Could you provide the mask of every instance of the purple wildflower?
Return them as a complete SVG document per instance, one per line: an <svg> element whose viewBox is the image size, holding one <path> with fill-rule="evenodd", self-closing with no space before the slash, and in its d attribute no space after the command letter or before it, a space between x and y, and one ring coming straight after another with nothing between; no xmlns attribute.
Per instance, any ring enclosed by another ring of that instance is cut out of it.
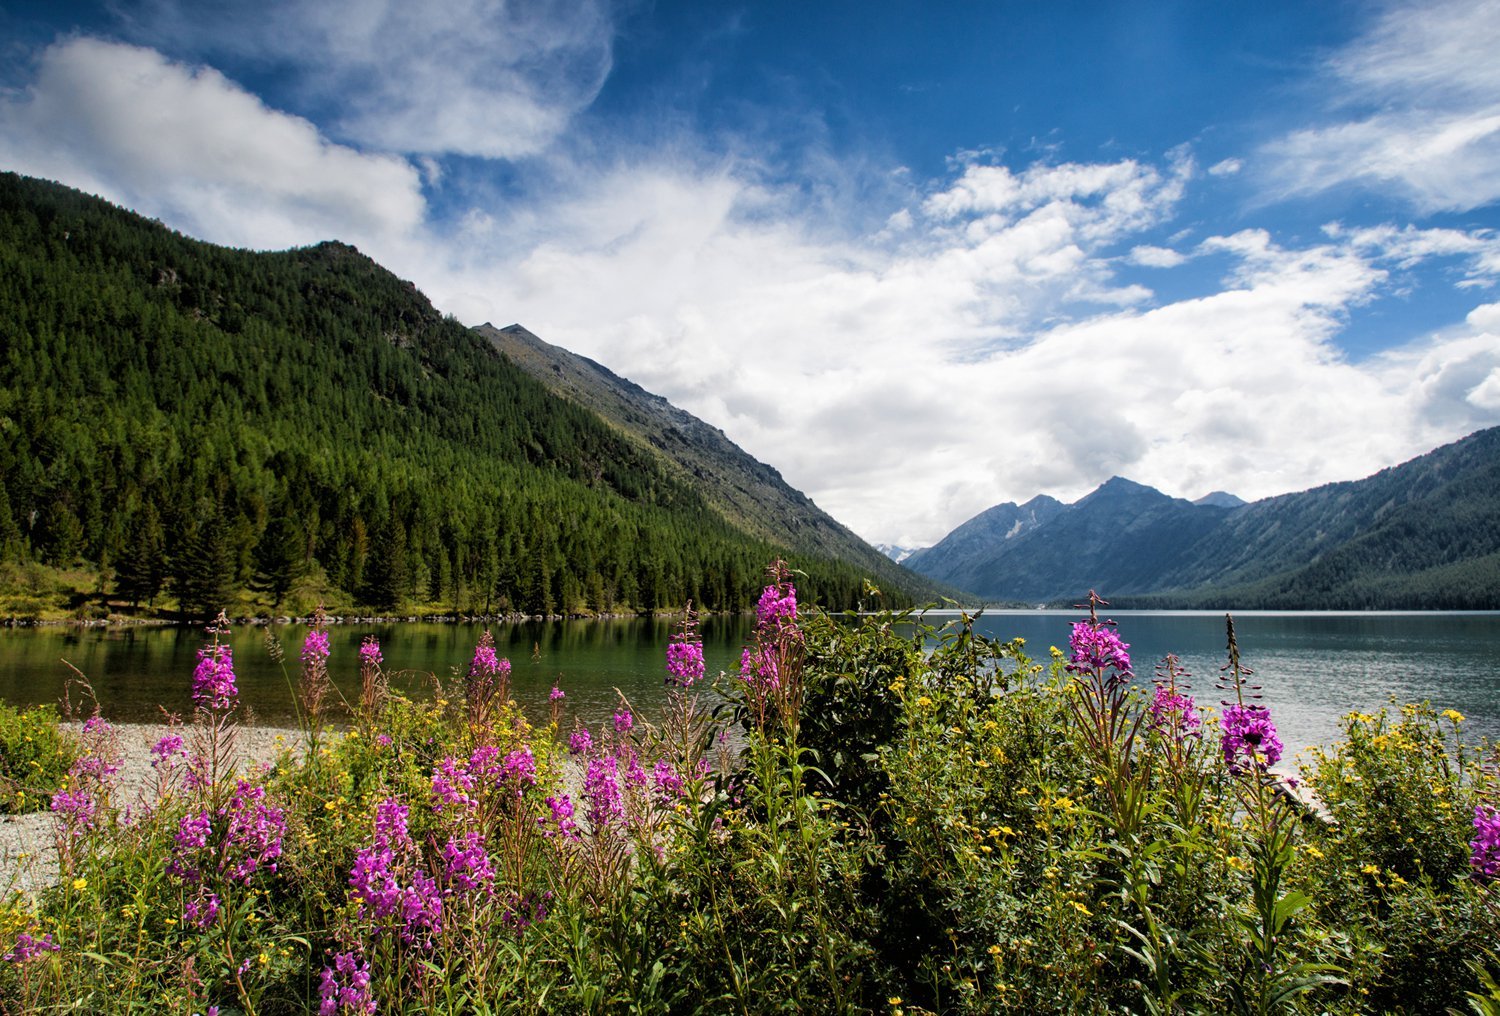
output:
<svg viewBox="0 0 1500 1016"><path fill-rule="evenodd" d="M549 694L549 701L553 703L560 702L565 698L565 694L561 688L556 685L554 685Z"/></svg>
<svg viewBox="0 0 1500 1016"><path fill-rule="evenodd" d="M265 787L238 780L232 796L221 815L227 820L224 845L224 863L230 878L246 885L257 870L276 872L282 851L282 843L285 831L285 819L282 809L267 804Z"/></svg>
<svg viewBox="0 0 1500 1016"><path fill-rule="evenodd" d="M308 631L305 637L300 657L306 667L325 666L331 654L328 633L324 630L315 628Z"/></svg>
<svg viewBox="0 0 1500 1016"><path fill-rule="evenodd" d="M1476 831L1474 839L1470 842L1471 850L1471 865L1478 877L1487 880L1500 879L1500 810L1484 805L1476 805L1473 824Z"/></svg>
<svg viewBox="0 0 1500 1016"><path fill-rule="evenodd" d="M499 774L501 783L515 788L514 792L517 797L522 796L525 790L536 784L536 767L534 757L528 745L510 753L505 758Z"/></svg>
<svg viewBox="0 0 1500 1016"><path fill-rule="evenodd" d="M580 727L571 733L569 740L569 751L574 754L587 754L592 748L593 743L591 735L587 729Z"/></svg>
<svg viewBox="0 0 1500 1016"><path fill-rule="evenodd" d="M92 795L82 790L61 790L53 794L51 802L51 809L58 817L67 833L71 837L81 836L85 831L95 828L97 816L97 803Z"/></svg>
<svg viewBox="0 0 1500 1016"><path fill-rule="evenodd" d="M386 798L377 805L374 827L374 843L379 850L410 846L412 842L408 830L409 807L398 799Z"/></svg>
<svg viewBox="0 0 1500 1016"><path fill-rule="evenodd" d="M471 673L484 676L491 676L499 672L498 656L494 646L481 643L476 648L471 664Z"/></svg>
<svg viewBox="0 0 1500 1016"><path fill-rule="evenodd" d="M770 647L760 650L753 647L746 647L742 652L740 668L742 679L753 689L760 691L774 691L780 687L780 677L776 651Z"/></svg>
<svg viewBox="0 0 1500 1016"><path fill-rule="evenodd" d="M235 705L238 694L230 646L215 643L198 651L199 662L194 671L192 693L194 702L202 708L219 711L228 710Z"/></svg>
<svg viewBox="0 0 1500 1016"><path fill-rule="evenodd" d="M1238 775L1248 767L1264 770L1279 761L1284 749L1268 710L1260 705L1236 705L1224 707L1222 720L1223 736L1222 748L1225 760L1231 772Z"/></svg>
<svg viewBox="0 0 1500 1016"><path fill-rule="evenodd" d="M340 1013L349 1013L358 1016L371 1016L377 1011L371 988L371 975L368 961L360 961L354 952L348 952L335 955L333 968L325 967L321 974L319 1016L336 1016Z"/></svg>
<svg viewBox="0 0 1500 1016"><path fill-rule="evenodd" d="M483 835L477 831L471 831L461 840L450 838L442 851L446 874L450 884L463 891L483 890L489 892L496 876L486 850Z"/></svg>
<svg viewBox="0 0 1500 1016"><path fill-rule="evenodd" d="M703 653L703 647L699 641L672 641L667 648L667 669L670 682L687 689L705 676L706 669Z"/></svg>
<svg viewBox="0 0 1500 1016"><path fill-rule="evenodd" d="M788 583L784 586L777 584L769 585L765 587L756 607L757 619L760 625L772 624L783 618L789 621L795 621L797 614L797 603L795 587Z"/></svg>
<svg viewBox="0 0 1500 1016"><path fill-rule="evenodd" d="M1181 693L1166 685L1157 685L1149 709L1149 729L1180 739L1198 735L1201 722L1192 696Z"/></svg>
<svg viewBox="0 0 1500 1016"><path fill-rule="evenodd" d="M685 782L674 766L664 759L656 762L652 775L653 782L663 802L669 804L682 796L685 791Z"/></svg>
<svg viewBox="0 0 1500 1016"><path fill-rule="evenodd" d="M18 932L12 949L0 957L2 961L20 964L27 962L44 953L58 951L59 947L52 939L51 933L43 934L39 939L26 931Z"/></svg>
<svg viewBox="0 0 1500 1016"><path fill-rule="evenodd" d="M614 728L617 733L627 733L633 728L633 717L630 711L623 707L613 714L613 722Z"/></svg>
<svg viewBox="0 0 1500 1016"><path fill-rule="evenodd" d="M587 802L587 818L592 829L596 832L603 830L614 820L623 816L623 803L619 781L617 760L613 757L592 759L585 773L583 792Z"/></svg>
<svg viewBox="0 0 1500 1016"><path fill-rule="evenodd" d="M218 896L211 892L205 893L200 890L199 894L185 904L183 912L183 923L202 930L211 927L217 919L221 906L221 902Z"/></svg>
<svg viewBox="0 0 1500 1016"><path fill-rule="evenodd" d="M574 820L574 807L571 800L567 794L546 797L546 803L550 808L555 829L544 829L543 835L549 837L559 834L566 838L575 839L579 837L578 829Z"/></svg>
<svg viewBox="0 0 1500 1016"><path fill-rule="evenodd" d="M158 740L150 750L153 760L151 764L154 769L165 763L169 769L174 766L180 756L186 756L184 739L179 735L174 733L168 733Z"/></svg>
<svg viewBox="0 0 1500 1016"><path fill-rule="evenodd" d="M358 651L361 667L378 668L383 664L383 655L378 641L374 635L365 638Z"/></svg>
<svg viewBox="0 0 1500 1016"><path fill-rule="evenodd" d="M1076 672L1080 671L1099 672L1111 668L1121 674L1129 674L1131 664L1127 651L1130 646L1121 642L1114 630L1106 625L1090 622L1078 622L1073 625L1070 640L1071 655L1069 670Z"/></svg>

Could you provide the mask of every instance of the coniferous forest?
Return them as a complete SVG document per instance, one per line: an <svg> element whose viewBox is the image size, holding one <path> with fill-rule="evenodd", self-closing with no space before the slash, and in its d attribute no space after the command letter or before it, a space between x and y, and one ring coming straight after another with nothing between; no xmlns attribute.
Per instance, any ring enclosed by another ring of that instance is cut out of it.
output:
<svg viewBox="0 0 1500 1016"><path fill-rule="evenodd" d="M550 394L462 324L439 314L415 288L339 242L268 254L200 243L105 202L53 184L4 173L0 185L0 557L14 615L46 600L48 576L83 573L90 588L74 595L74 610L106 602L200 616L227 606L251 612L309 610L320 601L334 608L540 614L651 610L691 601L708 610L746 608L761 585L763 564L786 551L734 528L688 483L592 413ZM844 561L794 555L805 597L833 606L852 605L862 594L863 571Z"/></svg>

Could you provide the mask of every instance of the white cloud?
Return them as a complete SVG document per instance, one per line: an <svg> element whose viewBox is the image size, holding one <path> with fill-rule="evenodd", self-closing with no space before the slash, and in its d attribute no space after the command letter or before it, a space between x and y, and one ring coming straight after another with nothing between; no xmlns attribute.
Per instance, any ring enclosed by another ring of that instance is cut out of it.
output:
<svg viewBox="0 0 1500 1016"><path fill-rule="evenodd" d="M1326 123L1297 130L1265 148L1276 185L1286 194L1308 194L1351 182L1400 194L1422 211L1467 210L1500 200L1500 72L1493 54L1500 51L1500 0L1442 0L1424 3L1394 4L1381 11L1365 34L1328 61L1326 82L1332 85L1332 106Z"/></svg>
<svg viewBox="0 0 1500 1016"><path fill-rule="evenodd" d="M1046 492L1071 500L1117 472L1183 496L1224 488L1251 499L1367 474L1495 421L1486 356L1496 345L1474 329L1356 365L1336 347L1351 308L1379 297L1392 267L1439 256L1480 257L1474 234L1438 231L1332 231L1324 244L1285 248L1263 229L1210 237L1182 258L1216 254L1230 265L1218 293L1155 307L1111 274L1121 244L1135 261L1173 260L1134 240L1169 221L1182 183L1177 171L1124 162L1091 166L965 167L906 213L899 235L882 229L878 243L830 240L790 216L759 214L778 202L756 181L727 169L705 175L662 164L620 166L531 214L555 227L510 264L497 264L475 247L473 263L452 266L451 289L490 298L482 317L521 321L547 339L589 356L707 419L864 536L905 545L928 544L985 507ZM512 243L518 231L501 220L492 235Z"/></svg>
<svg viewBox="0 0 1500 1016"><path fill-rule="evenodd" d="M136 16L151 39L165 38L197 52L219 53L275 67L297 81L308 105L338 109L330 130L350 141L391 151L514 159L545 151L598 93L611 68L614 27L609 5L601 0L446 0L442 3L394 3L389 0L272 0L254 5L213 3L202 0L157 0Z"/></svg>
<svg viewBox="0 0 1500 1016"><path fill-rule="evenodd" d="M1188 260L1186 256L1175 250L1152 245L1138 245L1130 251L1130 260L1135 264L1147 267L1166 268L1176 267L1184 263Z"/></svg>
<svg viewBox="0 0 1500 1016"><path fill-rule="evenodd" d="M0 161L15 171L64 181L163 219L195 235L232 246L283 247L337 237L357 243L379 242L408 234L421 225L426 211L416 170L400 157L367 154L328 142L310 122L271 109L213 69L173 64L154 51L90 38L76 38L57 43L42 54L35 82L23 93L0 100Z"/></svg>
<svg viewBox="0 0 1500 1016"><path fill-rule="evenodd" d="M1234 175L1240 172L1243 168L1243 160L1231 157L1220 161L1209 167L1207 171L1210 176L1220 177Z"/></svg>

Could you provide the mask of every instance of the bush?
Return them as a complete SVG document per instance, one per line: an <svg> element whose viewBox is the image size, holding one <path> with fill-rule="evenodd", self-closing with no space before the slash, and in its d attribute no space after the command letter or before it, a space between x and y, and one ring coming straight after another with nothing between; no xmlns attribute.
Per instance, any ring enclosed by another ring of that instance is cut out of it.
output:
<svg viewBox="0 0 1500 1016"><path fill-rule="evenodd" d="M39 706L22 711L0 702L0 813L16 814L45 809L50 806L52 794L58 789L77 756L77 747L59 728L56 713L52 708Z"/></svg>

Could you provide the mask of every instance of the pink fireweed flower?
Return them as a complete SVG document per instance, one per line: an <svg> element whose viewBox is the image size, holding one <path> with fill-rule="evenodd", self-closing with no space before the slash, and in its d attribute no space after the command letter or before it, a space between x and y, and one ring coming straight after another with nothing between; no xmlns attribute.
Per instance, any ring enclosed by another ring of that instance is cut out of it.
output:
<svg viewBox="0 0 1500 1016"><path fill-rule="evenodd" d="M1165 685L1157 685L1149 709L1149 729L1181 739L1199 735L1201 722L1192 696L1177 692Z"/></svg>
<svg viewBox="0 0 1500 1016"><path fill-rule="evenodd" d="M45 953L58 951L60 947L54 942L50 933L44 934L38 939L27 931L17 933L12 949L0 956L0 960L18 964L25 963Z"/></svg>
<svg viewBox="0 0 1500 1016"><path fill-rule="evenodd" d="M510 660L498 656L491 633L486 631L476 648L471 662L470 673L471 677L490 678L509 675L511 669Z"/></svg>
<svg viewBox="0 0 1500 1016"><path fill-rule="evenodd" d="M1222 747L1225 760L1231 772L1237 775L1249 768L1264 770L1279 761L1284 749L1267 709L1258 705L1235 705L1227 705L1223 711L1222 722L1223 736Z"/></svg>
<svg viewBox="0 0 1500 1016"><path fill-rule="evenodd" d="M192 693L194 701L200 707L217 711L226 711L235 705L238 694L230 646L216 643L198 651L199 662L194 670Z"/></svg>
<svg viewBox="0 0 1500 1016"><path fill-rule="evenodd" d="M671 763L664 759L656 762L653 768L652 779L655 787L663 803L670 804L685 794L686 785L683 778Z"/></svg>
<svg viewBox="0 0 1500 1016"><path fill-rule="evenodd" d="M706 669L703 653L703 647L699 641L672 641L667 648L667 669L669 676L669 682L687 689L705 676Z"/></svg>
<svg viewBox="0 0 1500 1016"><path fill-rule="evenodd" d="M572 754L586 754L592 749L593 741L590 732L586 729L580 727L571 733L569 739L569 749Z"/></svg>
<svg viewBox="0 0 1500 1016"><path fill-rule="evenodd" d="M509 788L513 788L515 796L520 797L528 789L536 784L536 768L535 759L528 745L510 753L505 758L499 773L500 783Z"/></svg>
<svg viewBox="0 0 1500 1016"><path fill-rule="evenodd" d="M760 625L772 624L781 619L795 622L797 614L797 603L795 587L788 583L784 587L774 584L765 587L756 607L757 620Z"/></svg>
<svg viewBox="0 0 1500 1016"><path fill-rule="evenodd" d="M328 634L325 630L314 628L306 634L300 656L303 664L310 667L322 665L326 665L331 653Z"/></svg>
<svg viewBox="0 0 1500 1016"><path fill-rule="evenodd" d="M740 671L742 679L754 690L762 692L777 690L780 686L780 677L776 652L771 646L759 651L753 647L746 647L742 652Z"/></svg>
<svg viewBox="0 0 1500 1016"><path fill-rule="evenodd" d="M613 722L614 728L617 733L627 733L633 728L633 717L631 713L628 709L622 708L613 713Z"/></svg>
<svg viewBox="0 0 1500 1016"><path fill-rule="evenodd" d="M184 924L203 930L213 926L220 911L221 902L218 896L211 892L205 893L200 889L198 895L188 901L184 906L182 919Z"/></svg>
<svg viewBox="0 0 1500 1016"><path fill-rule="evenodd" d="M546 797L545 802L551 811L552 821L551 827L546 826L544 818L538 821L543 824L543 835L547 837L558 835L575 840L579 838L579 831L574 819L574 807L570 797L566 794Z"/></svg>
<svg viewBox="0 0 1500 1016"><path fill-rule="evenodd" d="M266 787L238 780L233 794L221 814L226 821L223 851L223 864L229 879L248 885L252 876L259 870L276 872L282 851L282 843L285 831L285 820L283 810L266 803Z"/></svg>
<svg viewBox="0 0 1500 1016"><path fill-rule="evenodd" d="M381 648L375 636L367 636L359 648L358 653L361 667L379 668L383 663L383 658Z"/></svg>
<svg viewBox="0 0 1500 1016"><path fill-rule="evenodd" d="M373 1016L377 1011L377 1005L371 990L371 973L368 961L362 961L352 952L336 954L333 968L324 967L321 975L319 1016L337 1016L341 1013L353 1014L353 1016Z"/></svg>
<svg viewBox="0 0 1500 1016"><path fill-rule="evenodd" d="M1101 672L1106 669L1113 669L1122 675L1130 672L1131 662L1127 652L1129 646L1121 641L1113 629L1105 625L1089 622L1078 622L1073 625L1070 640L1071 655L1068 670L1075 672Z"/></svg>
<svg viewBox="0 0 1500 1016"><path fill-rule="evenodd" d="M553 703L561 701L565 698L565 694L561 688L554 684L549 695L549 701Z"/></svg>
<svg viewBox="0 0 1500 1016"><path fill-rule="evenodd" d="M179 758L186 756L184 739L180 735L173 733L168 733L158 740L150 750L152 757L151 767L157 768L164 764L169 768L175 766Z"/></svg>
<svg viewBox="0 0 1500 1016"><path fill-rule="evenodd" d="M623 801L619 780L617 760L612 757L591 759L586 771L583 786L583 793L587 803L586 816L592 829L596 833L603 830L613 821L623 816Z"/></svg>
<svg viewBox="0 0 1500 1016"><path fill-rule="evenodd" d="M489 893L496 876L485 846L483 835L477 831L471 831L464 836L462 840L450 838L442 851L445 873L450 886L465 892L480 890Z"/></svg>
<svg viewBox="0 0 1500 1016"><path fill-rule="evenodd" d="M1471 865L1477 877L1486 881L1500 879L1500 810L1480 804L1475 806L1474 821L1475 836L1471 843Z"/></svg>
<svg viewBox="0 0 1500 1016"><path fill-rule="evenodd" d="M410 846L412 842L408 830L409 807L397 798L387 798L378 803L374 824L374 841L377 848L382 850Z"/></svg>
<svg viewBox="0 0 1500 1016"><path fill-rule="evenodd" d="M61 790L52 795L51 808L69 837L77 837L90 830L94 829L96 825L98 805L92 795L83 790Z"/></svg>

